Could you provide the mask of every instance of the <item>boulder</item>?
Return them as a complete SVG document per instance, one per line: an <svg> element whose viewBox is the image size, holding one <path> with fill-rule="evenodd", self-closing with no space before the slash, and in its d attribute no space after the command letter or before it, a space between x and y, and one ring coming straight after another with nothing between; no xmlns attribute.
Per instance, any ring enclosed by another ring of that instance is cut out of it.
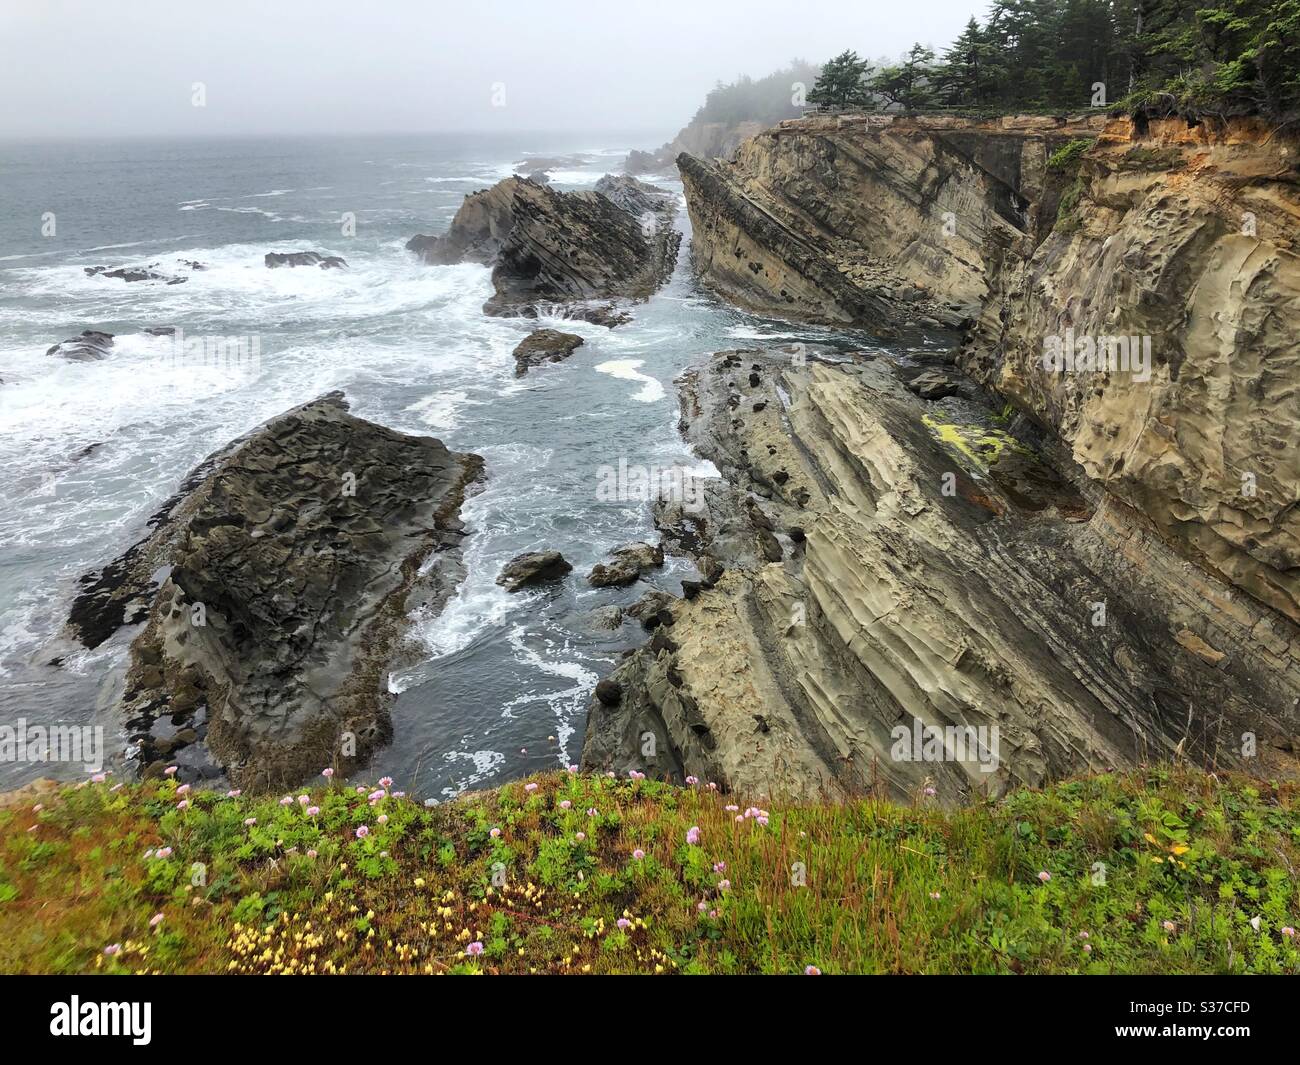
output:
<svg viewBox="0 0 1300 1065"><path fill-rule="evenodd" d="M963 394L963 385L961 379L956 376L937 369L928 369L916 375L906 385L909 391L925 400L934 401L951 396Z"/></svg>
<svg viewBox="0 0 1300 1065"><path fill-rule="evenodd" d="M561 579L572 570L572 565L564 559L560 552L551 550L521 554L510 560L497 578L496 583L505 587L512 593L527 586L542 582Z"/></svg>
<svg viewBox="0 0 1300 1065"><path fill-rule="evenodd" d="M552 329L541 329L533 332L516 346L513 353L516 363L516 377L523 377L530 368L548 362L561 362L585 342L581 336Z"/></svg>
<svg viewBox="0 0 1300 1065"><path fill-rule="evenodd" d="M624 586L632 584L648 569L664 565L664 554L662 546L638 542L620 547L611 552L609 561L597 564L588 575L588 583L594 587Z"/></svg>

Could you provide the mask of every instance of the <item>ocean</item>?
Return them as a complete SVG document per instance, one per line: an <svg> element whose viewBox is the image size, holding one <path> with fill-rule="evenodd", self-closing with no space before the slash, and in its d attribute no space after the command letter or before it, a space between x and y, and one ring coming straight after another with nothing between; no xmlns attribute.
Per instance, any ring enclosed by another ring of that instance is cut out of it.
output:
<svg viewBox="0 0 1300 1065"><path fill-rule="evenodd" d="M334 389L345 391L355 414L404 432L437 436L453 448L484 455L488 479L465 503L467 578L441 615L412 619L417 659L391 676L395 736L364 776L392 775L411 795L435 799L579 760L588 693L621 653L645 637L633 621L618 632L593 632L585 619L597 606L632 603L651 586L676 592L691 568L677 560L629 590L590 589L584 574L615 545L656 536L647 504L599 499L600 467L707 467L679 439L675 376L712 351L761 343L812 342L870 348L864 337L754 317L721 304L695 285L689 269L689 220L682 208L683 249L671 282L615 331L584 323L488 318L480 308L492 291L489 269L480 265L426 266L403 248L412 234L444 232L466 193L495 184L529 156L581 154L580 165L551 174L559 190L590 188L605 172L618 172L627 150L666 140L625 135L428 135L380 137L0 143L0 706L0 723L102 725L111 765L120 765L129 734L115 707L132 630L90 652L58 639L79 576L108 562L144 533L146 520L205 456L268 418ZM167 325L197 334L256 339L260 357L254 373L168 360L171 341L142 331ZM494 582L504 562L524 550L561 550L576 569L559 587L508 594ZM557 326L587 338L570 359L515 379L512 348L539 324ZM88 328L117 334L110 357L82 364L45 356L47 348ZM297 249L343 256L347 270L266 269L264 254ZM76 778L82 766L0 760L0 788L39 776ZM182 285L88 276L85 267L126 265L187 277Z"/></svg>

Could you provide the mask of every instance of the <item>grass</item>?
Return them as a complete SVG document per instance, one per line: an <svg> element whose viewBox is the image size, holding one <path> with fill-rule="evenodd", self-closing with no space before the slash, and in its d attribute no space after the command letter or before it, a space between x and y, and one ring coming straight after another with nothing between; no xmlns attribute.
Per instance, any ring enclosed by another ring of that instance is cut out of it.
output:
<svg viewBox="0 0 1300 1065"><path fill-rule="evenodd" d="M1078 779L957 810L939 810L922 793L911 806L866 799L843 805L771 805L765 816L742 800L709 789L558 772L428 809L389 790L322 785L301 802L193 791L178 797L175 782L69 787L0 814L0 972L468 973L803 973L809 965L825 973L1297 973L1300 959L1292 926L1300 922L1294 871L1300 856L1300 815L1295 787L1177 769L1156 769Z"/></svg>

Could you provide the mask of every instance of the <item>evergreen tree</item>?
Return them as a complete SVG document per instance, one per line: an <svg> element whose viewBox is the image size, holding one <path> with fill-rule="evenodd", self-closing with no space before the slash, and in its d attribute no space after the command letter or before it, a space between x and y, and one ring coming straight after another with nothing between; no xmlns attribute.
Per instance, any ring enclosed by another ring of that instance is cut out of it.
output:
<svg viewBox="0 0 1300 1065"><path fill-rule="evenodd" d="M822 71L808 97L809 101L823 106L841 108L864 105L867 101L864 79L870 64L851 49L831 59L823 66Z"/></svg>
<svg viewBox="0 0 1300 1065"><path fill-rule="evenodd" d="M935 59L933 50L918 43L914 45L898 66L885 67L869 83L869 88L887 100L911 111L934 105L937 99L936 91L929 78Z"/></svg>
<svg viewBox="0 0 1300 1065"><path fill-rule="evenodd" d="M862 87L868 64L849 51L828 63L810 99L841 107L871 102L913 110L932 106L1081 110L1096 103L1165 111L1259 113L1284 120L1300 115L1300 0L993 0L983 23L973 17L936 65L930 50L917 45L899 63L887 63ZM1094 92L1100 82L1105 95Z"/></svg>

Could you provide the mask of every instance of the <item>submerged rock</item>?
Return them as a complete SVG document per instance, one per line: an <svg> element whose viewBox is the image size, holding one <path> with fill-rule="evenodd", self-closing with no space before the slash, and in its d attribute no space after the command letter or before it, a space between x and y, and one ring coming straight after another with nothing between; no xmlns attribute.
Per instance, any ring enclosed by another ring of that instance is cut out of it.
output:
<svg viewBox="0 0 1300 1065"><path fill-rule="evenodd" d="M159 739L148 728L163 713L205 727L207 749L237 785L265 789L289 786L315 776L323 766L355 767L390 735L387 670L399 648L406 615L418 602L436 611L460 579L457 548L465 532L456 516L466 487L482 470L478 456L450 452L436 439L404 435L349 415L342 393L333 393L281 415L213 455L191 473L177 494L149 522L151 533L101 570L85 577L69 618L69 632L92 648L127 622L148 621L132 644L121 707L136 729L142 767L156 758Z"/></svg>
<svg viewBox="0 0 1300 1065"><path fill-rule="evenodd" d="M533 332L515 347L513 354L516 364L516 377L523 377L529 369L547 362L559 362L565 360L575 350L584 343L584 339L580 336L551 329L541 329Z"/></svg>
<svg viewBox="0 0 1300 1065"><path fill-rule="evenodd" d="M541 582L561 579L572 570L572 566L557 550L548 550L537 552L530 552L516 556L507 563L495 582L505 587L512 593L528 586Z"/></svg>
<svg viewBox="0 0 1300 1065"><path fill-rule="evenodd" d="M187 282L187 278L167 275L157 272L152 265L148 267L130 267L110 268L102 266L83 268L86 276L99 276L107 278L118 279L128 282L155 281L162 281L169 285L173 285Z"/></svg>
<svg viewBox="0 0 1300 1065"><path fill-rule="evenodd" d="M46 356L58 356L71 361L97 361L106 358L114 342L114 334L96 330L85 330L78 336L51 346L46 352Z"/></svg>
<svg viewBox="0 0 1300 1065"><path fill-rule="evenodd" d="M322 269L335 269L347 267L347 263L343 258L333 255L324 256L314 251L299 251L287 253L267 253L264 258L265 267L273 269L283 267L316 266Z"/></svg>

